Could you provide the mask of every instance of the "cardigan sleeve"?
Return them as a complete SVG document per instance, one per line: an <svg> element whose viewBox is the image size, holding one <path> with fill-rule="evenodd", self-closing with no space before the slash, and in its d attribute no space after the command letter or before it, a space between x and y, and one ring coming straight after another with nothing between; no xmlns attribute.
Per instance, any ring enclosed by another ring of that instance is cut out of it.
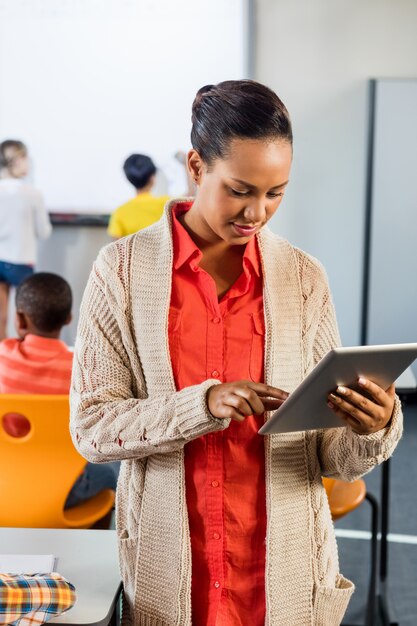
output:
<svg viewBox="0 0 417 626"><path fill-rule="evenodd" d="M353 481L370 471L375 466L381 463L391 456L401 438L403 425L401 404L399 399L396 395L392 418L387 427L369 435L363 435L355 433L350 426L334 429L322 430L318 431L318 438L317 447L320 465L323 475L346 481ZM323 297L320 317L313 347L314 358L315 364L333 347L340 345L340 341L335 312L326 277L326 285Z"/></svg>
<svg viewBox="0 0 417 626"><path fill-rule="evenodd" d="M122 286L116 275L115 258L111 259L111 244L100 255L92 270L83 298L75 347L70 398L71 413L70 420L70 430L75 446L86 459L95 463L145 457L179 450L187 441L211 432L225 429L231 422L227 419L219 419L212 416L206 405L206 394L208 389L220 381L208 380L180 391L165 392L153 397L147 397L145 381L137 354Z"/></svg>

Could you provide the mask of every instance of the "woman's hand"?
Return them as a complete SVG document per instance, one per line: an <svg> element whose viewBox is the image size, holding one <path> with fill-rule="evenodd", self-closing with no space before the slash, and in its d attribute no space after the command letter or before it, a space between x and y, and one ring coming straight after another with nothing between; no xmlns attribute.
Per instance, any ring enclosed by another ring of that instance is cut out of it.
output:
<svg viewBox="0 0 417 626"><path fill-rule="evenodd" d="M289 394L277 388L261 383L257 383L250 381L238 381L236 382L219 384L210 388L207 393L207 405L211 414L215 417L220 418L230 418L241 422L248 416L255 414L260 416L264 411L275 410L280 407Z"/></svg>
<svg viewBox="0 0 417 626"><path fill-rule="evenodd" d="M392 415L394 405L395 393L395 385L393 384L385 391L380 387L374 383L362 377L358 379L358 386L368 393L371 399L369 399L360 393L347 387L339 386L334 393L329 394L328 399L328 406L333 409L335 413L344 419L357 434L370 434L378 431L386 427L390 420Z"/></svg>

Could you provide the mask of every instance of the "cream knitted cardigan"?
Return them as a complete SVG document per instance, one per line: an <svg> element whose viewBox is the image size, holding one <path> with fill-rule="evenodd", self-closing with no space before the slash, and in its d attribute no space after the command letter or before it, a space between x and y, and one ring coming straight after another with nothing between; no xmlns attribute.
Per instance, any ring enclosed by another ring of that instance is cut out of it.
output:
<svg viewBox="0 0 417 626"><path fill-rule="evenodd" d="M219 381L209 380L176 393L168 348L168 322L173 254L170 202L161 220L150 228L106 246L97 258L84 295L75 349L71 401L71 434L81 454L91 462L123 460L117 491L116 519L119 542L119 556L125 594L123 624L138 626L191 626L191 559L184 477L184 445L193 438L229 427L229 421L215 418L207 411L205 400L207 389ZM354 586L339 574L335 537L321 475L354 480L391 455L402 433L401 406L397 398L390 427L372 435L358 436L350 428L266 436L265 441L267 502L266 626L336 626L341 622ZM264 228L258 236L264 275L265 345L265 378L268 383L291 392L327 350L340 342L326 276L318 262Z"/></svg>

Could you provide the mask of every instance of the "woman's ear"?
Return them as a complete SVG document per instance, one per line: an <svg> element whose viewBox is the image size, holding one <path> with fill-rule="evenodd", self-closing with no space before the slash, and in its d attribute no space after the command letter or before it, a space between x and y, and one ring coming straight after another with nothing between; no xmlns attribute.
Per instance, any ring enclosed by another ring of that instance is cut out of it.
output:
<svg viewBox="0 0 417 626"><path fill-rule="evenodd" d="M190 177L195 184L199 185L201 178L203 172L204 166L203 162L199 154L196 150L193 149L188 152L187 159L187 164L188 170Z"/></svg>

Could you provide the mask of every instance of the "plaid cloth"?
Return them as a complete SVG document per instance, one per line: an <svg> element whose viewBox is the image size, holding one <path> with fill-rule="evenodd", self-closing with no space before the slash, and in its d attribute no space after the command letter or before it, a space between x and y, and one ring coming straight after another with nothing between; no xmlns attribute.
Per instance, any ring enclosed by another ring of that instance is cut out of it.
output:
<svg viewBox="0 0 417 626"><path fill-rule="evenodd" d="M74 586L57 573L50 573L46 574L23 575L5 574L0 574L0 625L25 626L42 624L68 610L75 604L76 596Z"/></svg>

